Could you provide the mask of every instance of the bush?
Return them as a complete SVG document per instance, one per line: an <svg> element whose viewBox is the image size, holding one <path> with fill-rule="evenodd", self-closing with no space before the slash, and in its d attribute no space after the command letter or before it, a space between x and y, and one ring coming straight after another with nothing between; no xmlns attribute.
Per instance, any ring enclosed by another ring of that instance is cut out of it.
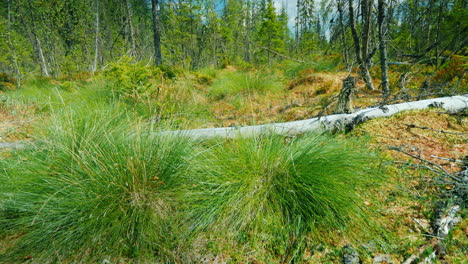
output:
<svg viewBox="0 0 468 264"><path fill-rule="evenodd" d="M0 234L22 234L0 259L18 261L20 257L32 256L36 262L48 263L79 262L90 262L101 263L105 261L116 263L128 260L153 260L173 262L173 251L175 247L177 231L176 197L179 175L184 172L189 146L188 141L178 136L154 136L151 130L144 134L131 132L124 128L128 120L112 113L100 112L86 116L73 112L55 120L47 137L31 150L17 153L12 157L1 161L0 181Z"/></svg>
<svg viewBox="0 0 468 264"><path fill-rule="evenodd" d="M74 91L78 89L78 84L76 82L70 81L64 81L60 84L60 88L68 92L70 92Z"/></svg>
<svg viewBox="0 0 468 264"><path fill-rule="evenodd" d="M217 99L221 99L229 95L262 93L270 91L279 91L283 89L283 84L277 76L271 73L262 71L256 72L227 72L225 75L214 81L213 85L209 89L209 95Z"/></svg>
<svg viewBox="0 0 468 264"><path fill-rule="evenodd" d="M196 80L198 84L203 85L212 85L215 78L216 79L217 78L219 70L216 69L212 67L208 67L206 68L200 69L194 73L195 80Z"/></svg>
<svg viewBox="0 0 468 264"><path fill-rule="evenodd" d="M223 239L231 238L261 245L276 252L282 252L307 236L318 242L330 243L328 233L338 231L340 237L354 238L356 234L346 228L358 226L364 230L361 234L372 234L370 225L371 213L365 210L363 198L360 194L367 187L379 182L379 174L370 166L377 159L374 154L363 147L362 143L352 140L346 140L325 136L309 136L287 143L283 137L270 135L256 138L242 138L215 145L201 155L195 172L191 174L193 187L186 200L192 201L191 216L192 231L207 230L210 234Z"/></svg>
<svg viewBox="0 0 468 264"><path fill-rule="evenodd" d="M114 82L112 89L122 97L131 101L136 102L143 98L148 97L152 92L153 84L160 80L163 73L160 69L145 65L140 62L132 62L133 58L125 57L119 61L111 64L104 74L110 81Z"/></svg>
<svg viewBox="0 0 468 264"><path fill-rule="evenodd" d="M466 70L468 65L468 58L467 56L463 56L451 55L451 60L447 63L442 66L440 70L435 73L434 80L439 83L445 84L450 82L455 78L461 78Z"/></svg>

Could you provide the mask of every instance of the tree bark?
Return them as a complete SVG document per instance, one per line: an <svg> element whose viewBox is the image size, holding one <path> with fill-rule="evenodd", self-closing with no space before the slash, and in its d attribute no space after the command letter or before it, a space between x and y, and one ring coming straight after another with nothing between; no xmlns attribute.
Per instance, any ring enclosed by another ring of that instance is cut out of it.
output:
<svg viewBox="0 0 468 264"><path fill-rule="evenodd" d="M350 22L350 26L352 33L355 48L356 58L359 65L360 74L366 84L366 87L371 90L375 90L374 89L372 78L369 71L370 62L373 54L369 54L370 27L372 3L368 0L361 0L361 6L363 21L363 29L361 35L362 45L356 29L354 14L354 10L352 0L348 0L349 16Z"/></svg>
<svg viewBox="0 0 468 264"><path fill-rule="evenodd" d="M346 65L346 66L348 69L350 65L349 64L348 47L346 39L346 27L344 26L343 11L343 6L344 2L341 1L343 0L337 0L337 7L339 14L339 21L341 32L341 36L343 47L344 57L344 61Z"/></svg>
<svg viewBox="0 0 468 264"><path fill-rule="evenodd" d="M32 11L33 7L29 1L29 10L31 22L31 29L34 41L34 45L37 52L42 74L47 77L49 77L50 76L48 67L45 58L43 51L42 46L37 30L34 16Z"/></svg>
<svg viewBox="0 0 468 264"><path fill-rule="evenodd" d="M361 71L367 88L374 91L373 81L372 83L372 78L369 72L369 68L371 63L372 56L369 52L370 39L371 35L371 24L372 6L373 4L371 0L361 0L361 9L363 24L363 29L361 33L362 37L361 53L362 61Z"/></svg>
<svg viewBox="0 0 468 264"><path fill-rule="evenodd" d="M300 135L308 132L330 130L350 130L355 126L368 120L380 117L388 117L403 111L410 110L419 110L434 107L439 107L449 112L458 112L462 111L468 107L468 94L459 96L446 97L416 101L365 109L359 111L351 114L336 114L322 117L290 122L241 127L239 128L234 127L212 128L161 132L161 134L178 134L190 137L196 139L206 139L218 137L227 138L234 138L240 136L256 136L265 133L273 133L290 136Z"/></svg>
<svg viewBox="0 0 468 264"><path fill-rule="evenodd" d="M16 50L11 40L11 0L8 0L7 5L7 33L8 37L7 39L7 43L12 53L12 57L14 68L15 66L16 84L18 89L21 85L21 80L22 76L18 61Z"/></svg>
<svg viewBox="0 0 468 264"><path fill-rule="evenodd" d="M381 75L382 83L383 101L385 102L388 98L390 94L388 74L387 52L387 48L385 38L386 34L385 23L385 0L378 0L378 27L379 43L380 57Z"/></svg>
<svg viewBox="0 0 468 264"><path fill-rule="evenodd" d="M129 0L125 0L127 15L127 22L129 29L131 45L130 55L132 56L136 56L136 43L135 34L133 26L132 18L131 5Z"/></svg>
<svg viewBox="0 0 468 264"><path fill-rule="evenodd" d="M350 130L355 126L369 120L381 117L388 117L403 111L412 110L419 110L434 107L441 108L451 113L455 113L463 111L468 108L468 94L465 95L439 98L416 101L365 109L359 111L351 114L337 114L304 120L281 123L267 124L263 125L239 127L232 127L212 128L158 132L157 135L172 135L176 134L194 139L207 139L219 137L222 138L233 138L241 136L257 136L266 133L273 133L288 136L294 136L310 132L319 132L329 130ZM19 142L0 142L0 149L24 149L32 142Z"/></svg>
<svg viewBox="0 0 468 264"><path fill-rule="evenodd" d="M159 11L159 1L157 0L152 0L152 9L153 23L154 53L155 65L161 65L163 62L161 50L161 40L160 42L161 34L160 26Z"/></svg>
<svg viewBox="0 0 468 264"><path fill-rule="evenodd" d="M93 67L92 71L93 73L97 70L99 51L99 0L95 0L96 6L96 13L95 32L95 50Z"/></svg>

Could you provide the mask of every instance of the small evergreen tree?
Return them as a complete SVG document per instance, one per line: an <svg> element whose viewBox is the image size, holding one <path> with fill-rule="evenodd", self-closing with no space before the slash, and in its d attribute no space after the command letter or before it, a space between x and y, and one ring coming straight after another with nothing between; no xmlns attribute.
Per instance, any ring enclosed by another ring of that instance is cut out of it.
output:
<svg viewBox="0 0 468 264"><path fill-rule="evenodd" d="M259 56L259 60L262 62L267 62L270 64L273 57L274 53L281 53L285 52L286 45L285 44L284 16L283 14L283 19L280 19L277 14L272 0L268 0L265 5L264 9L262 13L262 21L259 28L258 33L258 42L262 51L263 56ZM287 18L286 21L287 24Z"/></svg>

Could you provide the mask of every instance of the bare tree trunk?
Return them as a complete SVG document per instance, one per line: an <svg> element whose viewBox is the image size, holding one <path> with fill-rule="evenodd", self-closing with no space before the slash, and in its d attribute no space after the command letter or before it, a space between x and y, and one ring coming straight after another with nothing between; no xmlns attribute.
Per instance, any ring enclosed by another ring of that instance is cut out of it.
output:
<svg viewBox="0 0 468 264"><path fill-rule="evenodd" d="M439 70L439 65L440 65L439 61L440 53L440 27L444 5L445 1L441 0L439 4L440 5L439 10L438 18L437 22L436 45L436 49L435 53L436 57L436 70Z"/></svg>
<svg viewBox="0 0 468 264"><path fill-rule="evenodd" d="M127 23L129 28L130 34L131 47L130 54L132 56L136 56L136 44L134 28L133 29L132 15L130 2L129 0L125 0L126 5L127 17Z"/></svg>
<svg viewBox="0 0 468 264"><path fill-rule="evenodd" d="M152 13L153 19L154 49L154 53L155 65L161 65L163 62L161 50L161 43L160 39L161 35L161 32L160 28L161 28L159 16L159 4L158 0L152 0Z"/></svg>
<svg viewBox="0 0 468 264"><path fill-rule="evenodd" d="M21 80L22 76L18 62L16 50L11 40L11 0L8 0L7 5L7 17L8 15L7 22L7 33L8 37L7 42L10 49L12 53L12 58L15 69L16 79L16 85L18 89L21 85Z"/></svg>
<svg viewBox="0 0 468 264"><path fill-rule="evenodd" d="M341 1L343 0L337 0L337 6L339 14L339 20L341 31L342 31L341 34L342 41L344 53L344 61L346 65L347 68L349 68L349 62L348 47L346 39L346 29L344 25L343 12L343 6L344 2Z"/></svg>
<svg viewBox="0 0 468 264"><path fill-rule="evenodd" d="M35 42L36 49L38 53L39 60L43 76L49 77L50 76L49 71L44 55L40 39L39 38L35 23L33 20L32 31Z"/></svg>
<svg viewBox="0 0 468 264"><path fill-rule="evenodd" d="M351 29L354 45L355 49L355 53L358 64L361 65L362 63L361 52L360 43L356 28L354 16L354 9L352 4L352 0L348 0L349 16L349 24Z"/></svg>
<svg viewBox="0 0 468 264"><path fill-rule="evenodd" d="M363 30L361 34L362 42L362 47L359 38L356 28L354 14L354 9L352 4L353 0L348 0L349 13L350 25L352 33L357 61L359 65L361 77L364 79L367 89L374 90L371 76L368 69L372 55L368 53L370 34L370 22L371 14L369 6L371 3L367 0L362 0L361 4L363 20Z"/></svg>
<svg viewBox="0 0 468 264"><path fill-rule="evenodd" d="M297 0L296 6L297 10L295 21L295 53L298 54L299 38L300 31L299 30L300 16L301 0Z"/></svg>
<svg viewBox="0 0 468 264"><path fill-rule="evenodd" d="M99 52L99 0L95 0L96 4L96 14L95 33L95 47L94 62L92 72L94 73L97 69L98 60Z"/></svg>
<svg viewBox="0 0 468 264"><path fill-rule="evenodd" d="M385 40L386 30L384 26L385 24L385 0L378 0L378 28L380 57L381 75L382 83L383 99L384 103L387 100L390 93L389 84L388 74L387 55L387 49Z"/></svg>
<svg viewBox="0 0 468 264"><path fill-rule="evenodd" d="M438 98L417 101L364 109L351 114L338 114L297 121L241 127L229 127L209 128L189 130L160 132L161 135L171 135L178 134L193 138L202 139L214 138L218 137L233 138L240 136L254 136L269 132L284 135L294 136L313 131L336 130L345 129L349 130L361 123L374 118L391 116L400 112L408 110L419 110L434 107L439 107L451 113L462 112L468 103L468 95Z"/></svg>
<svg viewBox="0 0 468 264"><path fill-rule="evenodd" d="M363 25L363 29L361 33L362 37L361 53L362 59L362 65L361 69L364 80L368 89L374 90L374 88L371 75L370 76L369 69L372 55L369 52L369 45L371 34L371 26L372 4L373 4L371 0L362 0L361 5Z"/></svg>

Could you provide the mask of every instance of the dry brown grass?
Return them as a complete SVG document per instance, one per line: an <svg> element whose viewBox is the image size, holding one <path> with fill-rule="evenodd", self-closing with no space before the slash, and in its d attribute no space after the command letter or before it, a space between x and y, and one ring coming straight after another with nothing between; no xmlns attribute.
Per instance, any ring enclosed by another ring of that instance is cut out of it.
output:
<svg viewBox="0 0 468 264"><path fill-rule="evenodd" d="M381 146L402 146L409 152L424 159L441 164L449 171L460 170L454 163L449 162L430 156L435 156L460 159L468 155L468 123L468 118L460 116L450 115L439 109L428 109L430 110L403 112L390 118L382 118L369 121L359 127L357 133L365 131L374 136L374 144ZM394 151L387 151L396 159L408 161L409 157L401 153L397 153ZM447 131L448 133L439 132L435 130ZM431 129L422 129L418 127L426 127ZM460 133L458 134L448 134L450 133ZM410 126L415 124L417 127Z"/></svg>

